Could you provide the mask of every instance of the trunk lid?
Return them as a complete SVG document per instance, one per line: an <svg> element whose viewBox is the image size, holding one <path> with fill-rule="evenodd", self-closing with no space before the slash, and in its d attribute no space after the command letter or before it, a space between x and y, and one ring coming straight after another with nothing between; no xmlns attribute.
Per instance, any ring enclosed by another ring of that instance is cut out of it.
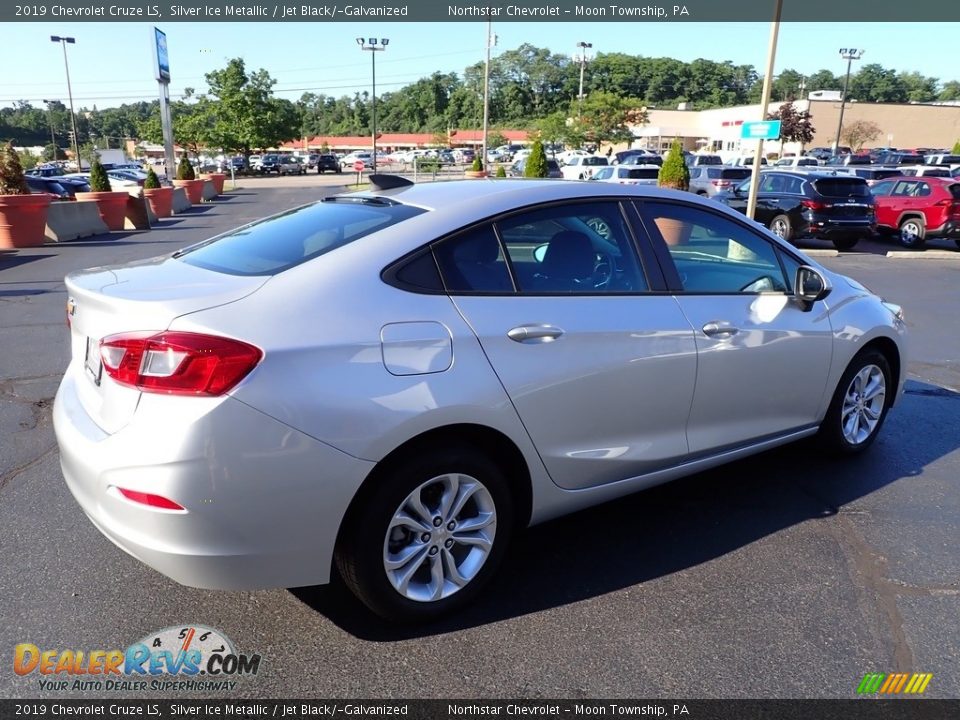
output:
<svg viewBox="0 0 960 720"><path fill-rule="evenodd" d="M111 434L122 428L132 417L139 401L140 390L115 383L102 369L98 344L103 337L119 333L146 331L159 332L167 329L175 317L236 301L254 292L268 280L270 276L241 276L224 274L190 265L169 257L162 257L122 266L96 268L69 274L65 280L68 297L67 309L71 338L71 362L67 373L72 373L79 401L91 418L104 432Z"/></svg>

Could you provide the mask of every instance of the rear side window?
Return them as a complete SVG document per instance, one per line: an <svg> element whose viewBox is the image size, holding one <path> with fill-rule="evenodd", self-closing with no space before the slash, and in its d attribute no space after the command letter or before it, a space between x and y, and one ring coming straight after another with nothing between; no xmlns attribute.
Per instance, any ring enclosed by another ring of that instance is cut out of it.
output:
<svg viewBox="0 0 960 720"><path fill-rule="evenodd" d="M626 170L628 179L657 179L660 171L656 168L631 168Z"/></svg>
<svg viewBox="0 0 960 720"><path fill-rule="evenodd" d="M727 168L719 171L720 177L721 179L736 180L741 180L751 176L751 171L745 169L731 168ZM715 171L711 169L711 177L715 177L714 173Z"/></svg>
<svg viewBox="0 0 960 720"><path fill-rule="evenodd" d="M948 189L953 199L960 200L960 184L951 184Z"/></svg>
<svg viewBox="0 0 960 720"><path fill-rule="evenodd" d="M819 179L813 182L815 190L820 194L826 197L869 197L871 193L865 181L861 178L850 177L848 178L825 178Z"/></svg>
<svg viewBox="0 0 960 720"><path fill-rule="evenodd" d="M388 201L368 199L331 198L247 225L180 252L175 257L188 264L219 272L236 275L273 275L420 214L426 210Z"/></svg>

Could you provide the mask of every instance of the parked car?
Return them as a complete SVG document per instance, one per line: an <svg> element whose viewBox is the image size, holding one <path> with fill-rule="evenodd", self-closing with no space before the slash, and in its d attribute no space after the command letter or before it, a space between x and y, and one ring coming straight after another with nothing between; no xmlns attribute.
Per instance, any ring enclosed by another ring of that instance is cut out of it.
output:
<svg viewBox="0 0 960 720"><path fill-rule="evenodd" d="M690 168L690 181L689 190L699 195L713 197L719 193L729 191L751 175L751 170L746 168L726 166L698 166Z"/></svg>
<svg viewBox="0 0 960 720"><path fill-rule="evenodd" d="M792 168L803 167L819 167L820 163L815 157L805 156L792 156L779 159L773 163L774 167Z"/></svg>
<svg viewBox="0 0 960 720"><path fill-rule="evenodd" d="M657 154L645 149L630 149L614 153L610 159L612 165L617 165L625 162L628 158L636 156L644 157L651 156L659 157Z"/></svg>
<svg viewBox="0 0 960 720"><path fill-rule="evenodd" d="M302 175L306 173L306 168L301 159L295 156L279 156L278 161L278 174L283 175L288 175L293 174Z"/></svg>
<svg viewBox="0 0 960 720"><path fill-rule="evenodd" d="M147 175L145 172L139 170L121 169L111 169L107 171L108 176L113 179L125 180L133 182L142 187L146 179Z"/></svg>
<svg viewBox="0 0 960 720"><path fill-rule="evenodd" d="M315 169L319 155L318 153L310 153L305 155L301 155L301 161L307 171Z"/></svg>
<svg viewBox="0 0 960 720"><path fill-rule="evenodd" d="M527 162L529 161L529 157L526 157L513 163L506 171L508 177L524 177ZM555 159L549 158L546 159L548 173L547 178L558 179L563 177L560 165Z"/></svg>
<svg viewBox="0 0 960 720"><path fill-rule="evenodd" d="M900 170L896 168L872 166L851 166L846 170L850 173L863 178L867 181L868 186L872 186L886 178L900 175Z"/></svg>
<svg viewBox="0 0 960 720"><path fill-rule="evenodd" d="M789 243L805 237L823 238L831 241L838 250L850 250L862 238L868 237L875 232L874 200L865 180L850 174L768 170L761 173L754 218ZM750 180L746 180L730 192L716 195L716 199L741 212L746 213Z"/></svg>
<svg viewBox="0 0 960 720"><path fill-rule="evenodd" d="M347 154L339 160L341 168L349 170L353 170L354 163L361 160L364 164L364 168L371 167L373 163L373 157L371 152L358 151Z"/></svg>
<svg viewBox="0 0 960 720"><path fill-rule="evenodd" d="M812 148L806 151L806 155L817 159L818 161L825 162L834 156L831 148L819 147L815 148Z"/></svg>
<svg viewBox="0 0 960 720"><path fill-rule="evenodd" d="M140 189L141 185L135 181L112 175L108 172L108 176L112 191L127 191ZM90 172L82 172L78 173L70 173L61 177L76 181L89 186L90 180ZM58 176L57 180L62 182Z"/></svg>
<svg viewBox="0 0 960 720"><path fill-rule="evenodd" d="M334 571L373 612L395 621L424 621L459 610L475 599L495 574L514 536L524 528L673 479L807 437L815 437L828 452L850 456L870 448L901 393L907 370L907 334L902 312L852 280L825 268L733 211L698 197L654 188L518 180L425 183L330 197L247 225L156 260L69 273L65 280L72 357L53 403L53 422L65 484L98 530L129 554L182 584L231 591L328 583ZM572 519L551 550L554 584L576 584L562 558L583 532L582 519ZM750 508L760 523L770 508ZM648 553L670 553L668 543Z"/></svg>
<svg viewBox="0 0 960 720"><path fill-rule="evenodd" d="M925 177L944 177L948 178L952 177L949 166L919 165L912 165L898 168L900 174L904 176Z"/></svg>
<svg viewBox="0 0 960 720"><path fill-rule="evenodd" d="M597 169L590 178L591 181L607 182L628 185L657 185L660 166L651 164L647 165L622 165L603 167Z"/></svg>
<svg viewBox="0 0 960 720"><path fill-rule="evenodd" d="M58 200L69 200L74 199L74 194L69 191L65 185L58 182L56 178L51 178L25 174L25 180L29 189L32 194L47 194Z"/></svg>
<svg viewBox="0 0 960 720"><path fill-rule="evenodd" d="M960 181L956 178L924 177L893 177L880 182L873 186L872 191L875 198L878 229L884 234L896 233L902 246L913 249L921 249L928 238L952 238L960 248Z"/></svg>
<svg viewBox="0 0 960 720"><path fill-rule="evenodd" d="M684 157L686 163L689 167L693 167L709 165L719 166L724 164L720 155L701 153L695 153Z"/></svg>
<svg viewBox="0 0 960 720"><path fill-rule="evenodd" d="M477 153L472 149L468 148L458 148L453 151L454 157L456 162L461 164L472 163Z"/></svg>
<svg viewBox="0 0 960 720"><path fill-rule="evenodd" d="M661 156L653 154L645 154L643 155L632 155L625 158L618 164L625 165L653 165L662 166L663 162L663 158Z"/></svg>
<svg viewBox="0 0 960 720"><path fill-rule="evenodd" d="M563 179L584 180L589 179L597 168L610 165L606 156L592 155L590 156L574 156L568 159L566 164L561 167L561 171Z"/></svg>
<svg viewBox="0 0 960 720"><path fill-rule="evenodd" d="M932 165L945 165L951 168L960 166L960 155L945 153L934 154L926 155L924 159L925 164Z"/></svg>
<svg viewBox="0 0 960 720"><path fill-rule="evenodd" d="M726 164L735 167L752 167L754 162L754 155L749 155L747 156L740 156L729 159ZM760 162L761 166L766 166L769 164L766 157L761 157Z"/></svg>
<svg viewBox="0 0 960 720"><path fill-rule="evenodd" d="M906 165L920 165L924 164L924 158L921 154L898 151L896 152L882 152L875 155L873 160L874 164L895 166Z"/></svg>
<svg viewBox="0 0 960 720"><path fill-rule="evenodd" d="M869 155L845 154L847 155L838 155L831 158L824 164L827 167L839 167L857 165L864 166L871 165L872 161Z"/></svg>
<svg viewBox="0 0 960 720"><path fill-rule="evenodd" d="M257 169L259 173L264 174L275 173L280 174L281 156L277 154L267 154L262 156L258 165Z"/></svg>
<svg viewBox="0 0 960 720"><path fill-rule="evenodd" d="M342 169L340 163L333 154L321 154L317 156L316 165L317 173L320 174L328 170L337 173L341 173Z"/></svg>
<svg viewBox="0 0 960 720"><path fill-rule="evenodd" d="M249 165L252 170L259 171L260 165L262 161L262 156L258 154L252 154L249 158Z"/></svg>

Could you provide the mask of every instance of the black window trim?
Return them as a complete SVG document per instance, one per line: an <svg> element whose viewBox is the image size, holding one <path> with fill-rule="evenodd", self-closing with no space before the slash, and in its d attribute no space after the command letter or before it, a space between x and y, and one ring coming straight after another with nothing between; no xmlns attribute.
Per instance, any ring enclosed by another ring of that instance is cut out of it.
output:
<svg viewBox="0 0 960 720"><path fill-rule="evenodd" d="M383 282L398 289L419 294L476 297L596 297L643 296L673 294L668 287L661 266L648 241L644 242L634 227L635 223L630 216L628 206L632 206L632 199L621 196L594 196L535 203L496 214L449 232L405 254L382 269L380 275ZM618 204L629 237L629 241L647 285L647 290L595 293L539 292L520 292L512 264L497 223L523 213L577 204L612 203ZM508 271L514 292L449 290L433 249L438 245L486 224L491 224L507 264ZM425 252L431 253L444 290L433 290L401 282L396 276L406 263L415 261Z"/></svg>
<svg viewBox="0 0 960 720"><path fill-rule="evenodd" d="M724 292L708 291L690 291L683 288L683 284L666 242L657 228L653 218L645 206L649 204L669 205L683 207L690 207L690 205L665 198L642 198L634 201L641 226L646 233L650 244L654 247L671 294L690 296L748 296L766 294L777 294L792 297L795 292L769 291L750 293L735 291ZM807 265L807 262L777 242L769 238L747 223L742 218L717 211L711 208L697 206L698 209L708 214L728 220L767 243L771 246L784 278L788 281L788 289L793 284L786 271L781 254L788 256L801 265ZM654 234L649 233L649 228L653 228Z"/></svg>

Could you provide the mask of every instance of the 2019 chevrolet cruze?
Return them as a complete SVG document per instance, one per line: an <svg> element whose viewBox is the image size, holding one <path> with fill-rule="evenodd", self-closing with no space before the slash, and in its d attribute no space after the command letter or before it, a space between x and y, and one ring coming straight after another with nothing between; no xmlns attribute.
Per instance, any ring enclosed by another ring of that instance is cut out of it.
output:
<svg viewBox="0 0 960 720"><path fill-rule="evenodd" d="M388 619L423 620L457 608L473 599L496 570L514 533L523 527L814 434L829 451L854 454L872 444L906 376L903 312L847 278L827 270L740 214L687 193L601 183L491 180L414 184L383 175L380 189L331 197L245 226L167 256L133 264L75 272L66 279L73 356L56 397L54 420L65 481L90 520L119 547L182 584L207 588L245 589L326 584L335 568L367 606Z"/></svg>

